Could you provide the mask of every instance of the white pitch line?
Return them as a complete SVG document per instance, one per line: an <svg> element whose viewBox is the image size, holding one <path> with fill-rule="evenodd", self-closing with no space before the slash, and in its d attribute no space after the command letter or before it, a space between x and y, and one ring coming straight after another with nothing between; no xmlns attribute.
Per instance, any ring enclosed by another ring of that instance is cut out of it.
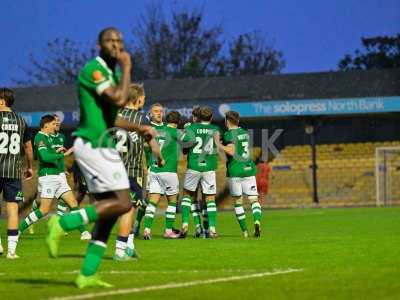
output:
<svg viewBox="0 0 400 300"><path fill-rule="evenodd" d="M130 275L137 274L166 274L191 273L208 273L212 272L213 273L217 272L222 273L241 273L245 272L249 273L253 272L253 273L266 271L265 270L255 269L229 269L207 270L186 270L180 269L182 270L164 271L134 271L120 270L100 271L99 274L121 275L125 275L130 274ZM42 276L58 274L64 274L68 275L79 274L81 270L71 270L73 271L57 272L35 272L34 275ZM0 273L0 275L7 275L4 273Z"/></svg>
<svg viewBox="0 0 400 300"><path fill-rule="evenodd" d="M242 280L244 279L257 278L297 272L301 272L303 269L288 269L286 270L278 270L270 272L257 273L239 276L225 277L217 278L206 280L200 280L192 281L184 283L169 283L162 285L147 286L147 287L114 290L105 292L91 293L73 296L59 297L50 298L47 300L76 300L91 299L101 297L130 294L158 290L178 288L209 284Z"/></svg>

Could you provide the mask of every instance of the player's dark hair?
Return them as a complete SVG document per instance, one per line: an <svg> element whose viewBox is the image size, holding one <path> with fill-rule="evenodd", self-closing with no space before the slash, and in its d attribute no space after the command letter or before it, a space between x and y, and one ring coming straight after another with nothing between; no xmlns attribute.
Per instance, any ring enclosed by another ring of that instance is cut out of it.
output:
<svg viewBox="0 0 400 300"><path fill-rule="evenodd" d="M213 114L213 112L211 108L207 106L204 106L200 108L199 115L200 121L208 122L212 120Z"/></svg>
<svg viewBox="0 0 400 300"><path fill-rule="evenodd" d="M239 125L240 115L238 112L234 111L228 111L225 115L226 120L227 120L232 124L237 125L235 126Z"/></svg>
<svg viewBox="0 0 400 300"><path fill-rule="evenodd" d="M113 27L108 27L106 28L105 28L99 32L98 37L98 43L101 44L103 37L108 31L112 31L119 32L119 30L117 28Z"/></svg>
<svg viewBox="0 0 400 300"><path fill-rule="evenodd" d="M197 118L201 117L200 116L200 106L195 106L194 108L193 106L192 115L193 116Z"/></svg>
<svg viewBox="0 0 400 300"><path fill-rule="evenodd" d="M6 88L2 87L4 88L0 88L0 99L3 99L8 107L12 107L13 104L15 100L14 91L10 89Z"/></svg>
<svg viewBox="0 0 400 300"><path fill-rule="evenodd" d="M178 125L179 125L181 117L180 113L177 111L171 111L166 115L166 119L167 123L172 123Z"/></svg>
<svg viewBox="0 0 400 300"><path fill-rule="evenodd" d="M40 124L40 128L43 128L45 125L46 124L51 122L55 120L55 117L52 115L45 115L41 117Z"/></svg>
<svg viewBox="0 0 400 300"><path fill-rule="evenodd" d="M144 86L145 85L141 84L134 83L130 85L129 96L129 100L135 102L136 102L138 98L145 95Z"/></svg>

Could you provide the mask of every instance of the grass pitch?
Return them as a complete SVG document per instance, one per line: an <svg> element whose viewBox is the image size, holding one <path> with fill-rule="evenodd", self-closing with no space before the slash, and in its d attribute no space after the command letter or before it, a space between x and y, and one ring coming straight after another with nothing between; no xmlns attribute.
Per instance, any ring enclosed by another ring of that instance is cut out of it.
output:
<svg viewBox="0 0 400 300"><path fill-rule="evenodd" d="M106 256L100 268L101 278L117 286L112 289L96 289L78 290L72 285L80 266L87 245L79 240L79 233L73 232L62 240L59 259L48 258L44 240L46 229L45 220L34 227L36 234L30 235L26 232L20 239L18 250L19 260L12 261L5 259L5 253L0 259L0 299L41 299L92 294L87 299L250 299L400 299L400 207L386 208L316 209L263 211L262 239L243 239L233 213L224 212L218 215L218 228L221 237L217 240L195 239L191 237L184 240L164 240L161 236L164 219L158 215L155 225L153 241L136 240L136 246L141 257L137 262L115 262L111 259L114 249L115 235L111 238ZM0 224L3 246L6 246L5 223L1 219ZM101 292L108 292L108 296L99 297ZM252 219L248 213L248 226ZM290 273L280 274L281 270Z"/></svg>

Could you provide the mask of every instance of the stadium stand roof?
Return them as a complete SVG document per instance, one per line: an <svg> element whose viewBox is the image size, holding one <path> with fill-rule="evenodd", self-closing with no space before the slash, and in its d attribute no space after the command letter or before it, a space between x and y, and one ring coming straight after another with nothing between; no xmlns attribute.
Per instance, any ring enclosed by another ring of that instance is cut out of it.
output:
<svg viewBox="0 0 400 300"><path fill-rule="evenodd" d="M151 80L144 81L148 102L167 102L172 101L176 102L187 101L199 102L215 100L219 102L233 100L237 101L261 100L314 99L389 96L400 96L400 69L385 70L357 71L270 75L258 75L234 77L222 77L195 79ZM75 86L56 86L48 87L16 88L17 99L14 108L18 111L51 111L55 110L70 111L77 109L78 104Z"/></svg>

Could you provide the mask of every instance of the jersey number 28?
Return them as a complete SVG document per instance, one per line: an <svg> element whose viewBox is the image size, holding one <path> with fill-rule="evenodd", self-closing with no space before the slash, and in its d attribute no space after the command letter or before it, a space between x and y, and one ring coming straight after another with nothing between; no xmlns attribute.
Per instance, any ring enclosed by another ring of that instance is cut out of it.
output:
<svg viewBox="0 0 400 300"><path fill-rule="evenodd" d="M17 133L12 133L10 137L6 132L1 132L0 135L0 154L5 154L9 153L15 155L20 153L20 135Z"/></svg>

